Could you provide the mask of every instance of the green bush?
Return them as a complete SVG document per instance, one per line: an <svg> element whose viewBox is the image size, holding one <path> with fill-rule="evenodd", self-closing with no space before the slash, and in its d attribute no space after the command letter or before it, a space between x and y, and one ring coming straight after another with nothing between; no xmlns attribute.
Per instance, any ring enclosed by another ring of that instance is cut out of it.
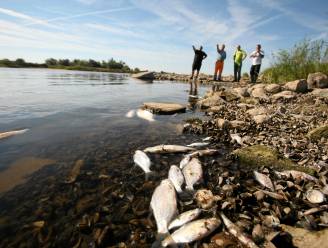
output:
<svg viewBox="0 0 328 248"><path fill-rule="evenodd" d="M273 54L273 61L271 66L263 71L262 76L262 81L269 83L282 83L299 79L306 79L309 73L322 72L328 75L328 45L327 41L321 40L313 41L305 40L301 42L296 44L292 49L288 50L280 50L275 54Z"/></svg>

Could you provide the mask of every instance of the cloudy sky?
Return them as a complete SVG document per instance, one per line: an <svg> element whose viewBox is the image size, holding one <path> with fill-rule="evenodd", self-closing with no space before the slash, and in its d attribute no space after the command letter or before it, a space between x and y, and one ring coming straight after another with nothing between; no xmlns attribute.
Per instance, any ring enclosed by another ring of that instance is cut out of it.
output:
<svg viewBox="0 0 328 248"><path fill-rule="evenodd" d="M264 66L270 65L270 54L281 48L289 48L296 42L305 38L312 39L322 38L328 40L328 0L208 0L204 1L186 0L7 0L0 0L0 58L23 58L28 61L41 62L50 57L57 58L71 58L104 60L112 58L125 61L129 66L159 71L190 72L193 56L192 45L202 45L209 56L203 64L203 72L213 73L216 54L215 45L225 43L228 55L225 70L226 74L232 72L232 54L235 47L239 43L249 54L257 43L261 43L266 54ZM249 58L244 66L243 72L249 70Z"/></svg>

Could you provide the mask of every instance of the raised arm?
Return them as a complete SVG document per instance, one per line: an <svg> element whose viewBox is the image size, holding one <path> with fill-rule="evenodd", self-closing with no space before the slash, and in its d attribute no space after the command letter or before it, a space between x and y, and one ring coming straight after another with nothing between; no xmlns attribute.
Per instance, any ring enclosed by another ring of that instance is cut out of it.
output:
<svg viewBox="0 0 328 248"><path fill-rule="evenodd" d="M195 52L196 50L196 49L194 45L192 47Z"/></svg>
<svg viewBox="0 0 328 248"><path fill-rule="evenodd" d="M243 61L247 56L247 54L244 50L243 53Z"/></svg>
<svg viewBox="0 0 328 248"><path fill-rule="evenodd" d="M204 60L207 56L207 55L204 51L203 53L203 58Z"/></svg>
<svg viewBox="0 0 328 248"><path fill-rule="evenodd" d="M219 44L217 44L217 50L218 54L220 50L219 48Z"/></svg>

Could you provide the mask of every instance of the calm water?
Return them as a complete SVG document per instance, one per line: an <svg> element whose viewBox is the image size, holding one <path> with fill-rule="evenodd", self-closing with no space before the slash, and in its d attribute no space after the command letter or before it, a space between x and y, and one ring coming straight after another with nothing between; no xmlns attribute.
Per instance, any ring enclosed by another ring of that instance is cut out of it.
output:
<svg viewBox="0 0 328 248"><path fill-rule="evenodd" d="M6 168L19 159L27 157L33 157L67 161L76 159L91 151L97 151L97 147L104 145L110 147L109 154L124 151L125 155L131 157L131 149L136 149L149 144L157 144L174 142L176 136L181 134L181 120L196 115L190 109L187 113L171 116L156 116L156 121L152 123L136 118L128 119L124 116L130 109L136 109L146 101L174 102L188 104L189 90L189 84L173 82L146 82L134 79L125 74L120 74L38 69L14 69L0 68L0 132L9 130L25 128L30 129L27 133L0 141L0 169ZM206 88L199 88L199 95L203 94ZM189 140L184 135L182 139Z"/></svg>

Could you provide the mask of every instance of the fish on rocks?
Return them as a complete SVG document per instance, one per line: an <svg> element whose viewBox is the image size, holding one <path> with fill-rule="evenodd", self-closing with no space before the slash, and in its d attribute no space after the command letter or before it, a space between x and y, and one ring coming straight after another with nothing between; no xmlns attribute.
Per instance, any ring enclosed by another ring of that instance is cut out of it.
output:
<svg viewBox="0 0 328 248"><path fill-rule="evenodd" d="M249 248L258 248L258 247L251 238L245 235L247 234L242 233L238 226L233 223L222 213L220 215L224 224L227 228L230 234L231 234L235 237L244 245Z"/></svg>
<svg viewBox="0 0 328 248"><path fill-rule="evenodd" d="M0 133L0 139L3 139L18 135L26 133L26 132L30 130L28 129L23 129L21 130L17 130L5 132Z"/></svg>
<svg viewBox="0 0 328 248"><path fill-rule="evenodd" d="M176 218L169 224L168 229L171 230L171 229L179 227L195 219L200 215L202 211L200 208L195 208L197 209L190 210L185 212L181 214Z"/></svg>
<svg viewBox="0 0 328 248"><path fill-rule="evenodd" d="M158 146L149 147L145 149L144 148L144 152L153 153L182 153L191 151L195 151L197 149L190 147L178 145L156 145Z"/></svg>
<svg viewBox="0 0 328 248"><path fill-rule="evenodd" d="M271 180L267 175L260 173L256 171L253 171L255 180L261 184L263 186L270 189L272 191L274 191L274 186Z"/></svg>
<svg viewBox="0 0 328 248"><path fill-rule="evenodd" d="M135 116L136 112L135 110L131 110L127 112L125 116L125 117L129 118L133 118Z"/></svg>
<svg viewBox="0 0 328 248"><path fill-rule="evenodd" d="M198 148L207 146L210 144L207 142L197 142L187 145L187 147L191 147Z"/></svg>
<svg viewBox="0 0 328 248"><path fill-rule="evenodd" d="M186 185L186 189L192 191L194 190L193 186L196 184L200 183L203 179L203 172L201 162L196 158L192 158L188 164L184 167L182 171L185 179Z"/></svg>
<svg viewBox="0 0 328 248"><path fill-rule="evenodd" d="M149 112L151 111L140 109L139 108L136 112L137 116L140 118L148 121L151 122L155 121L153 113Z"/></svg>
<svg viewBox="0 0 328 248"><path fill-rule="evenodd" d="M150 170L151 162L148 156L144 152L140 150L136 150L133 156L134 163L140 167L146 174L146 178L153 172Z"/></svg>
<svg viewBox="0 0 328 248"><path fill-rule="evenodd" d="M192 158L190 154L186 155L185 155L182 160L181 160L179 165L180 169L182 169L188 164L191 159Z"/></svg>
<svg viewBox="0 0 328 248"><path fill-rule="evenodd" d="M237 142L238 144L243 145L244 145L242 141L242 138L237 134L230 134L231 139Z"/></svg>
<svg viewBox="0 0 328 248"><path fill-rule="evenodd" d="M165 237L168 233L168 226L178 213L177 204L176 193L174 187L169 179L161 180L161 184L156 187L151 198L150 206L152 210L157 225L158 239Z"/></svg>
<svg viewBox="0 0 328 248"><path fill-rule="evenodd" d="M182 188L181 188L184 183L184 177L182 172L179 167L175 166L177 165L172 165L169 170L168 177L174 186L176 190L178 193L182 193Z"/></svg>
<svg viewBox="0 0 328 248"><path fill-rule="evenodd" d="M304 180L318 182L318 179L304 172L293 170L284 170L286 171L279 172L275 172L278 177L284 176L288 178L291 177L294 179L299 179L297 178Z"/></svg>
<svg viewBox="0 0 328 248"><path fill-rule="evenodd" d="M216 149L203 149L205 150L200 150L190 153L191 158L192 157L196 157L211 156L216 154L220 152Z"/></svg>
<svg viewBox="0 0 328 248"><path fill-rule="evenodd" d="M170 245L185 244L190 243L197 240L200 240L205 237L212 233L213 231L221 225L221 221L219 219L215 218L210 218L208 219L202 219L191 222L186 224L174 232L169 236L162 241L161 246L166 247Z"/></svg>

